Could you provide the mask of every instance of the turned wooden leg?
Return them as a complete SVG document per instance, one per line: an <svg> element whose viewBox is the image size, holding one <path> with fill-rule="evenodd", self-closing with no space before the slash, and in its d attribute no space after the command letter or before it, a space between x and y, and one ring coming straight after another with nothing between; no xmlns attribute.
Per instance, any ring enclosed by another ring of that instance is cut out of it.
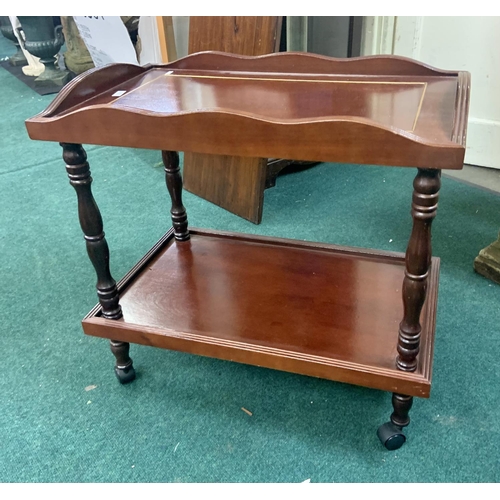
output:
<svg viewBox="0 0 500 500"><path fill-rule="evenodd" d="M188 227L187 214L182 202L182 178L179 166L179 156L177 152L173 151L162 151L162 156L166 177L166 183L172 201L171 214L175 239L179 241L184 241L190 238Z"/></svg>
<svg viewBox="0 0 500 500"><path fill-rule="evenodd" d="M419 352L421 326L420 321L420 314L426 297L428 277L432 254L431 243L431 224L436 215L440 185L440 171L419 169L413 184L414 188L412 207L413 228L406 253L406 267L402 290L404 310L404 316L399 328L397 367L403 371L414 372L417 367L417 356Z"/></svg>
<svg viewBox="0 0 500 500"><path fill-rule="evenodd" d="M394 411L391 415L391 422L395 425L400 428L406 427L410 423L409 412L412 406L413 402L413 397L399 394L393 392L392 399L392 403Z"/></svg>
<svg viewBox="0 0 500 500"><path fill-rule="evenodd" d="M61 143L63 150L63 156L70 182L77 194L79 220L84 236L89 257L95 269L97 277L96 287L99 300L102 307L103 318L115 320L122 317L122 313L116 283L111 275L109 267L109 249L105 236L101 214L92 194L91 187L92 179L86 154L82 146L78 144ZM124 342L111 341L111 349L116 358L115 372L121 383L132 381L135 376L132 361L128 355L129 344Z"/></svg>
<svg viewBox="0 0 500 500"><path fill-rule="evenodd" d="M130 343L125 342L110 340L110 348L116 359L115 369L115 373L120 383L124 384L133 381L135 378L135 370L133 366L133 360L129 356Z"/></svg>
<svg viewBox="0 0 500 500"><path fill-rule="evenodd" d="M413 227L405 258L406 267L402 290L404 313L399 329L396 364L398 369L407 372L414 372L417 367L417 357L419 352L421 328L420 315L426 297L428 277L432 254L431 243L431 224L436 215L440 185L440 170L419 169L413 184L414 189L412 204ZM379 436L386 446L390 447L384 440L392 428L394 434L389 436L389 440L394 437L393 447L402 440L398 447L404 443L404 437L397 432L410 423L409 413L414 399L410 396L395 393L392 398L393 410L390 423L386 424L379 429ZM381 429L386 432L381 437Z"/></svg>

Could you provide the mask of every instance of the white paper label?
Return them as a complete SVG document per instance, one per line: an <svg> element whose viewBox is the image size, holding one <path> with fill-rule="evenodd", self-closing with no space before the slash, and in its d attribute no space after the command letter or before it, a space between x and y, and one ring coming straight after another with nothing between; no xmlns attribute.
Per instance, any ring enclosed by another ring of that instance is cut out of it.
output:
<svg viewBox="0 0 500 500"><path fill-rule="evenodd" d="M138 65L136 53L128 32L124 24L119 16L73 16L81 36L89 52L96 67L100 67L112 63L129 63Z"/></svg>

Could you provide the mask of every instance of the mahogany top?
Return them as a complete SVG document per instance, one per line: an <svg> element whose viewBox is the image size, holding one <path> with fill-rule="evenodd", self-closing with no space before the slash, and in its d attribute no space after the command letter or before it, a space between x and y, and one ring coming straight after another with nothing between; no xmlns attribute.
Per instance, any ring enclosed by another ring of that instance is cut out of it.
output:
<svg viewBox="0 0 500 500"><path fill-rule="evenodd" d="M248 57L212 52L195 54L166 65L141 67L123 64L116 64L84 73L68 84L45 111L25 122L31 139L259 157L279 157L292 159L459 169L463 164L471 76L466 72L440 71L408 59L392 56L339 59L300 53L281 53L257 57Z"/></svg>

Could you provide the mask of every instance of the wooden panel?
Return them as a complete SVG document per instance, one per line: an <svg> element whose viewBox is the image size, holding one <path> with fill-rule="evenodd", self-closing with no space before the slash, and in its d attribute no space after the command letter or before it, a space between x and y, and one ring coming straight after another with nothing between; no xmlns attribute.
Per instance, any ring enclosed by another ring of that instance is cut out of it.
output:
<svg viewBox="0 0 500 500"><path fill-rule="evenodd" d="M215 50L242 55L256 56L271 53L278 50L281 30L281 17L277 16L191 16L189 27L189 53Z"/></svg>
<svg viewBox="0 0 500 500"><path fill-rule="evenodd" d="M268 159L247 157L213 156L188 152L184 156L184 169L183 173L185 189L225 209L257 224L261 222ZM281 17L273 16L255 16L229 17L215 16L211 17L191 16L189 31L189 53L214 50L244 55L255 56L274 52L278 50L281 28Z"/></svg>
<svg viewBox="0 0 500 500"><path fill-rule="evenodd" d="M320 79L263 77L257 73L240 76L225 76L189 73L180 71L167 74L158 69L140 81L136 89L109 103L111 107L167 114L227 110L237 114L275 122L292 123L347 116L369 120L377 124L408 132L415 132L418 124L422 131L419 135L434 142L449 140L454 118L453 112L457 83L457 77L442 77L438 79L418 77L409 77L405 80L395 77L347 78L343 76L331 76ZM95 105L96 101L90 100L87 105Z"/></svg>
<svg viewBox="0 0 500 500"><path fill-rule="evenodd" d="M177 64L141 68L119 64L92 71L65 87L47 110L26 122L30 138L73 143L99 144L258 158L278 158L447 169L460 169L463 165L470 76L467 72L422 72L423 66L398 58L363 58L349 62L303 54L274 54L253 58L217 53L203 53L185 57L180 70ZM397 66L400 61L408 68L408 75L380 74L377 61L385 68ZM344 74L327 74L325 70L352 66L360 70L354 78ZM256 71L259 65L269 68L278 67L289 71L281 73ZM211 58L216 70L197 69L197 60L206 65ZM234 198L242 196L239 184L233 183L231 188ZM257 175L251 178L261 182L264 176ZM308 66L315 70L320 73L307 73ZM366 62L367 72L360 72Z"/></svg>
<svg viewBox="0 0 500 500"><path fill-rule="evenodd" d="M184 187L189 191L241 217L258 224L262 218L265 185L267 170L267 160L263 158L258 158L235 156L188 153L184 153Z"/></svg>
<svg viewBox="0 0 500 500"><path fill-rule="evenodd" d="M399 322L403 313L401 290L405 267L404 254L353 249L336 246L195 229L191 231L191 239L185 243L164 239L147 263L143 263L119 286L123 320L110 322L101 317L98 307L82 322L87 334L183 351L335 380L418 396L429 397L439 259L433 258L428 298L422 314L422 333L420 363L415 373L402 373L395 364Z"/></svg>

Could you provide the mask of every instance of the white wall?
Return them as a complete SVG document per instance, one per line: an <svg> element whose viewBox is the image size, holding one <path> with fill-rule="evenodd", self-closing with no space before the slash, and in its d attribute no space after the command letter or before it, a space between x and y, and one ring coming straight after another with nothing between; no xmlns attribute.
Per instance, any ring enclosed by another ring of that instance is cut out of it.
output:
<svg viewBox="0 0 500 500"><path fill-rule="evenodd" d="M180 58L188 55L188 46L189 24L189 16L173 16L174 34L177 53L177 57Z"/></svg>
<svg viewBox="0 0 500 500"><path fill-rule="evenodd" d="M467 140L466 163L500 169L500 17L491 16L463 17L445 16L435 17L431 16L405 17L373 17L365 19L365 28L363 36L363 53L366 55L382 53L400 55L413 58L441 69L466 70L471 73L471 96Z"/></svg>
<svg viewBox="0 0 500 500"><path fill-rule="evenodd" d="M156 18L155 16L140 16L138 33L141 44L141 50L139 56L139 64L144 65L149 63L154 64L161 64L162 62L161 51L158 39L158 30Z"/></svg>

